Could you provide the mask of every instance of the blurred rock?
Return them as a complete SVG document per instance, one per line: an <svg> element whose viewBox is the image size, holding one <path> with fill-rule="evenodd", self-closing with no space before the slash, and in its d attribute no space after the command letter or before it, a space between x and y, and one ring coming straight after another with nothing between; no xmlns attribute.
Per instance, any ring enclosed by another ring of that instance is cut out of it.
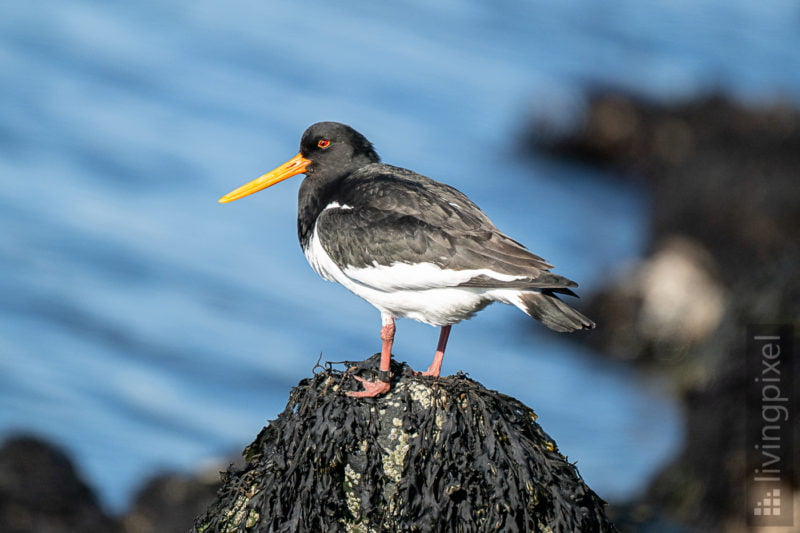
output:
<svg viewBox="0 0 800 533"><path fill-rule="evenodd" d="M159 475L149 480L140 490L135 498L131 509L123 519L124 530L128 533L183 533L189 530L195 518L202 513L212 503L221 484L219 468L211 468L195 476L173 473Z"/></svg>
<svg viewBox="0 0 800 533"><path fill-rule="evenodd" d="M781 103L753 110L716 95L677 105L654 104L625 94L609 92L591 96L583 127L563 137L531 138L538 151L608 168L622 178L645 184L651 195L651 239L644 259L629 267L591 298L586 312L598 322L597 333L585 338L602 352L667 370L686 409L686 443L678 458L658 475L641 501L628 503L624 530L650 530L635 517L659 516L706 531L744 531L744 488L748 474L744 463L745 419L759 408L746 403L744 390L753 378L745 373L746 326L750 324L791 324L797 329L800 316L800 111ZM797 501L800 478L796 469L788 472ZM800 365L794 364L794 381L800 385ZM800 442L800 425L795 424L795 443Z"/></svg>
<svg viewBox="0 0 800 533"><path fill-rule="evenodd" d="M129 512L117 520L103 512L93 491L82 480L69 457L53 445L33 436L17 436L7 439L0 451L0 533L183 533L189 530L194 520L213 501L221 484L220 472L227 464L205 470L195 475L172 473L160 474L147 481L137 494Z"/></svg>
<svg viewBox="0 0 800 533"><path fill-rule="evenodd" d="M27 436L9 438L0 449L0 529L5 533L65 533L84 532L111 533L120 531L119 525L101 510L94 494L76 472L70 460L65 453L38 438Z"/></svg>
<svg viewBox="0 0 800 533"><path fill-rule="evenodd" d="M661 363L683 358L690 349L696 346L715 331L723 317L726 303L726 291L716 274L716 263L706 250L686 237L672 236L655 246L655 250L648 258L628 267L624 273L590 298L588 315L602 317L605 326L594 332L590 342L600 347L609 355L622 359L655 358Z"/></svg>
<svg viewBox="0 0 800 533"><path fill-rule="evenodd" d="M629 267L589 300L587 314L602 317L597 332L583 338L613 356L628 359L684 362L701 354L696 348L716 331L726 313L744 301L759 306L754 321L795 322L800 314L800 201L800 111L780 103L760 109L748 109L718 95L671 106L648 102L628 95L611 92L592 95L582 127L568 135L543 139L527 136L539 151L612 169L618 176L648 185L652 213L647 258Z"/></svg>
<svg viewBox="0 0 800 533"><path fill-rule="evenodd" d="M712 273L712 260L704 249L686 238L674 237L661 244L648 260L641 265L636 280L642 299L642 304L638 327L649 338L661 342L675 341L679 343L692 344L707 337L718 325L722 316L724 304L724 290Z"/></svg>
<svg viewBox="0 0 800 533"><path fill-rule="evenodd" d="M757 109L743 107L718 94L681 104L661 105L618 93L601 93L591 96L583 127L567 136L538 139L533 132L526 136L534 148L550 154L612 169L621 177L648 184L652 194L652 238L655 243L675 234L690 237L706 248L724 269L719 270L724 282L735 279L754 262L767 260L790 244L796 251L800 220L799 198L800 194L800 112L786 104L776 104Z"/></svg>

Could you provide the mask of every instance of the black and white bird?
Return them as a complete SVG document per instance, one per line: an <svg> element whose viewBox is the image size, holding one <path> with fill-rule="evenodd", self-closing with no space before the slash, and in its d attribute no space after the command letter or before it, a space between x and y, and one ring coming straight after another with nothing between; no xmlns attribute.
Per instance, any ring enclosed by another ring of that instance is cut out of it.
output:
<svg viewBox="0 0 800 533"><path fill-rule="evenodd" d="M359 378L365 390L347 393L355 397L374 397L390 390L390 359L395 330L394 318L409 318L442 328L433 362L424 374L438 378L451 326L471 316L494 301L514 305L552 330L563 332L593 328L596 324L561 300L558 295L576 296L570 288L578 284L551 271L552 265L500 231L468 197L452 187L406 169L382 164L370 141L351 127L334 122L320 122L309 127L302 136L299 154L277 168L222 197L220 203L231 202L301 173L307 174L298 191L298 235L303 252L313 269L326 280L336 281L380 310L382 321L381 379L373 382Z"/></svg>

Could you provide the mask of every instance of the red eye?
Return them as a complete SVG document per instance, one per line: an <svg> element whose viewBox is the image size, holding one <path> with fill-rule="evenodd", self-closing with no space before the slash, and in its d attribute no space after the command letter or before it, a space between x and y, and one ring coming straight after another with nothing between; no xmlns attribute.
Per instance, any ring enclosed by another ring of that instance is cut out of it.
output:
<svg viewBox="0 0 800 533"><path fill-rule="evenodd" d="M322 139L318 141L318 147L324 149L330 146L330 141L326 139Z"/></svg>

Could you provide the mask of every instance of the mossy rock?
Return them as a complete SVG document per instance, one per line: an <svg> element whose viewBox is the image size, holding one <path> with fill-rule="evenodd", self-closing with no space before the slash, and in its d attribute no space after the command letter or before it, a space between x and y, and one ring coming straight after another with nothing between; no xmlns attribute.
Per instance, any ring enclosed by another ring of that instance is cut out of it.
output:
<svg viewBox="0 0 800 533"><path fill-rule="evenodd" d="M353 399L343 393L360 388L351 373L370 378L377 361L375 356L344 372L329 367L302 381L292 391L286 409L245 449L246 466L223 473L223 485L217 500L195 524L196 532L303 531L523 531L540 532L615 531L605 514L604 503L582 480L576 468L558 452L555 442L538 426L534 412L517 400L486 388L462 374L437 379L418 376L405 364L393 366L393 389L378 399Z"/></svg>

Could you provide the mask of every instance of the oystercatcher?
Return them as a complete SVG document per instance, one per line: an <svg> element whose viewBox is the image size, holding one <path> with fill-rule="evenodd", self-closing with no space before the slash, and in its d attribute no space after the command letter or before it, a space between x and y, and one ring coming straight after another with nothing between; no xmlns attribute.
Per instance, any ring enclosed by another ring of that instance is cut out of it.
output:
<svg viewBox="0 0 800 533"><path fill-rule="evenodd" d="M390 390L390 361L397 317L409 318L442 328L432 365L422 375L439 376L451 325L466 319L496 300L517 307L549 328L561 332L593 328L596 324L561 300L558 294L574 296L575 282L549 271L553 266L501 232L467 196L452 187L406 169L382 164L371 143L355 129L337 122L320 122L309 127L302 136L299 153L281 166L222 197L219 202L231 202L303 172L306 176L298 191L298 236L303 251L312 268L325 279L339 283L377 308L382 317L380 379L372 382L359 378L365 390L348 392L353 397L375 397Z"/></svg>

